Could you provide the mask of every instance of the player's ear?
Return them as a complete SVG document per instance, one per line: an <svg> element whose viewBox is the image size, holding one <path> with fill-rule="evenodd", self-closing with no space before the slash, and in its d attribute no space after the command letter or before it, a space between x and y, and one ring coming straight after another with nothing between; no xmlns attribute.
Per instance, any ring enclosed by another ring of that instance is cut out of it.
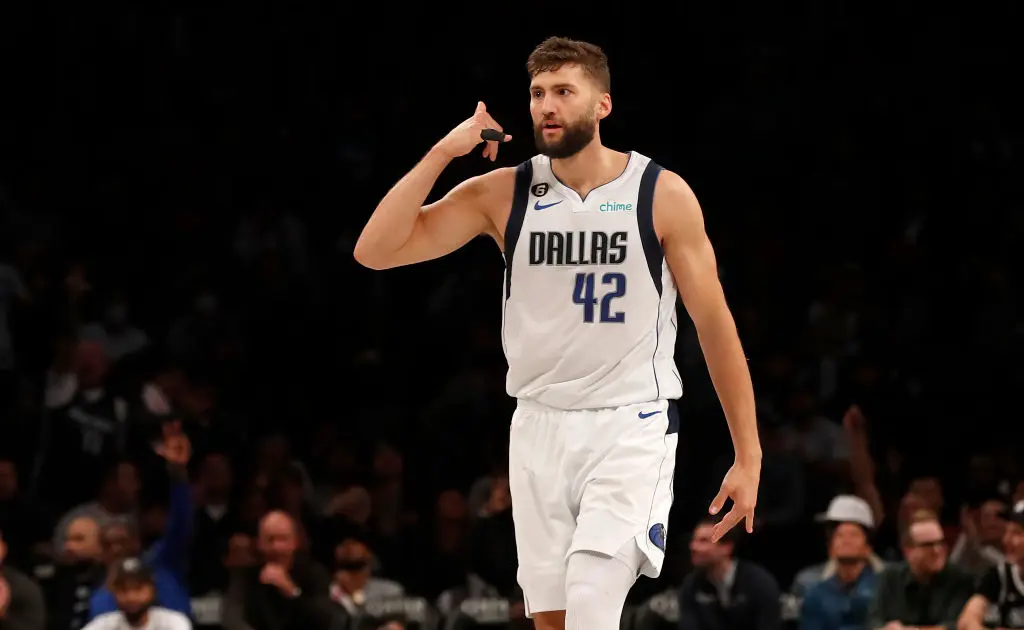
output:
<svg viewBox="0 0 1024 630"><path fill-rule="evenodd" d="M595 111L597 120L601 120L610 115L612 108L612 103L610 93L603 93L599 98L596 104Z"/></svg>

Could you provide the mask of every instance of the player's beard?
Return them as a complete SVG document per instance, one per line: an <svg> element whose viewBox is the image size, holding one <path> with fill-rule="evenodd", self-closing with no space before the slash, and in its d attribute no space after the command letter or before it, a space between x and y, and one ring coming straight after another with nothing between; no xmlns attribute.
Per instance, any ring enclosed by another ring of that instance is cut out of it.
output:
<svg viewBox="0 0 1024 630"><path fill-rule="evenodd" d="M596 132L596 120L592 114L571 122L561 122L561 138L550 142L546 140L543 133L545 120L535 127L534 133L536 147L540 153L552 159L565 159L574 156L586 147L594 139Z"/></svg>

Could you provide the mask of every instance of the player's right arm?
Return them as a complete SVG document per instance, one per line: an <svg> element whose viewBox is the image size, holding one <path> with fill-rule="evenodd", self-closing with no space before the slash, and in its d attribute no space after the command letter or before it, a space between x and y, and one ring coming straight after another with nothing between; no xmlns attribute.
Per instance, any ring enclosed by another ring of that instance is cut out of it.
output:
<svg viewBox="0 0 1024 630"><path fill-rule="evenodd" d="M479 133L486 128L502 129L486 111L484 104L479 102L474 115L455 128L442 140L382 198L355 245L354 257L361 264L372 269L387 269L435 259L453 252L478 235L488 233L498 239L498 231L488 212L488 207L496 201L493 197L510 195L514 181L514 169L499 169L468 180L457 186L442 199L427 206L423 205L440 174L454 158L467 154L482 141ZM487 142L483 155L493 161L497 156L498 142Z"/></svg>

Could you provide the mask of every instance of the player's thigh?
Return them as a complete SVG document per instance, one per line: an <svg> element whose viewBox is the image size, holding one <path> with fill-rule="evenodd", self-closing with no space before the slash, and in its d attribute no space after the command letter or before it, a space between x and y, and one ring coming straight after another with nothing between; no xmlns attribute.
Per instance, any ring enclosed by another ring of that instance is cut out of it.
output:
<svg viewBox="0 0 1024 630"><path fill-rule="evenodd" d="M575 529L574 508L570 503L569 487L562 465L563 458L556 421L536 412L517 410L513 417L509 447L509 481L518 558L518 581L523 590L528 616L543 612L565 610L565 580L566 560Z"/></svg>
<svg viewBox="0 0 1024 630"><path fill-rule="evenodd" d="M679 422L675 405L664 402L622 409L617 429L609 429L618 432L600 459L588 471L581 498L576 530L570 551L592 551L612 556L628 541L634 538L643 553L643 562L636 568L653 577L658 576L663 561L668 517L673 501L673 483Z"/></svg>

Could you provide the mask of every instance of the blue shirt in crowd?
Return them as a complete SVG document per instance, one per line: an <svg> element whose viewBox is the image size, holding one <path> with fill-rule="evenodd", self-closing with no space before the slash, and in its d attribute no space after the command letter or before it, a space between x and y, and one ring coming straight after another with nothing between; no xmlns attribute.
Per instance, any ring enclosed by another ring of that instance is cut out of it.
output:
<svg viewBox="0 0 1024 630"><path fill-rule="evenodd" d="M142 558L153 570L158 606L176 611L191 617L191 606L188 587L185 578L185 567L183 563L186 553L192 517L191 491L188 481L172 483L165 535L148 549ZM103 585L90 598L90 620L101 614L118 611L117 603L112 593L107 586Z"/></svg>
<svg viewBox="0 0 1024 630"><path fill-rule="evenodd" d="M800 630L863 630L867 625L870 603L875 593L878 577L873 568L868 563L853 584L844 584L834 575L811 588L807 593L803 601L800 618Z"/></svg>

